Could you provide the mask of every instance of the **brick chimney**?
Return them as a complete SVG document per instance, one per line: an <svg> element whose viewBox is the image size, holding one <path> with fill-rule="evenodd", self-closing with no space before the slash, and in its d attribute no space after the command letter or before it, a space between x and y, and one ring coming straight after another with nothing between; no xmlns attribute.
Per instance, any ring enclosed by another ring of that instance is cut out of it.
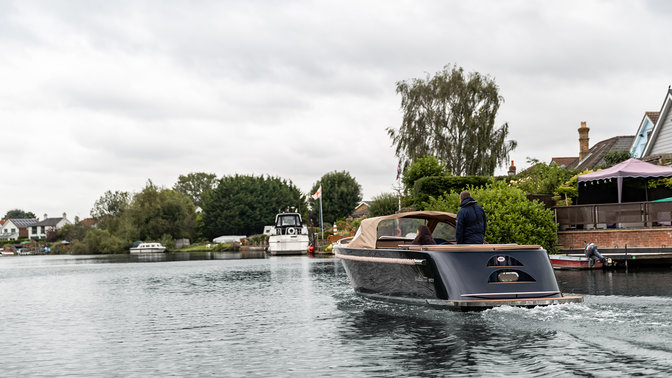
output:
<svg viewBox="0 0 672 378"><path fill-rule="evenodd" d="M511 166L509 167L508 174L509 176L513 176L516 175L516 168L514 164L514 163L513 159L511 162Z"/></svg>
<svg viewBox="0 0 672 378"><path fill-rule="evenodd" d="M583 160L589 153L589 138L588 134L590 129L586 126L586 122L582 120L581 126L578 130L579 134L580 150L579 155L579 161Z"/></svg>

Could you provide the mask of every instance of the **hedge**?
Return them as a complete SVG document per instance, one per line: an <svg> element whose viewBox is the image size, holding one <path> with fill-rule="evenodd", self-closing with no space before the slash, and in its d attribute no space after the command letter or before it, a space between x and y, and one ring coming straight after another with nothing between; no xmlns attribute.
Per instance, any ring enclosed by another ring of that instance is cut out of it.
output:
<svg viewBox="0 0 672 378"><path fill-rule="evenodd" d="M438 198L445 193L455 192L459 192L469 187L483 187L488 184L493 182L493 177L485 176L432 176L419 179L415 182L413 190L413 199L414 207L418 210L424 210L424 203L429 202L430 197Z"/></svg>

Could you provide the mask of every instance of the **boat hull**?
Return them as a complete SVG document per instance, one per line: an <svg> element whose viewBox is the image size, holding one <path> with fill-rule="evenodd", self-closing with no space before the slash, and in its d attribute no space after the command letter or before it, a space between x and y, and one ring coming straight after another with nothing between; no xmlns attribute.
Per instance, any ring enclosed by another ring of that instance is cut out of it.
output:
<svg viewBox="0 0 672 378"><path fill-rule="evenodd" d="M269 238L268 252L272 255L300 255L308 253L309 241L308 235L298 234L300 235L274 235Z"/></svg>
<svg viewBox="0 0 672 378"><path fill-rule="evenodd" d="M165 247L160 247L162 248L131 248L130 251L131 254L147 254L164 253L166 249Z"/></svg>
<svg viewBox="0 0 672 378"><path fill-rule="evenodd" d="M341 258L356 293L375 299L382 299L462 310L476 310L507 305L529 307L583 301L581 296L563 296L559 289L546 251L537 247L533 249L509 245L498 251L496 244L485 247L471 246L463 248L453 245L442 249L436 245L434 250L382 249L363 249L336 247L336 256Z"/></svg>
<svg viewBox="0 0 672 378"><path fill-rule="evenodd" d="M597 261L591 266L587 257L570 256L562 255L548 255L551 262L553 269L562 270L579 270L596 269L600 269L604 268L603 262Z"/></svg>

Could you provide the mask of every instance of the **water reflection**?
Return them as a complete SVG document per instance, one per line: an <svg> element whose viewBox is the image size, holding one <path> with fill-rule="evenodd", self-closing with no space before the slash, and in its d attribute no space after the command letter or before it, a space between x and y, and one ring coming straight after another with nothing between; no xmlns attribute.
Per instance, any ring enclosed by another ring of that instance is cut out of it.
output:
<svg viewBox="0 0 672 378"><path fill-rule="evenodd" d="M672 271L667 268L656 269L648 268L647 269L633 270L628 271L620 270L556 271L556 277L561 290L567 293L602 295L655 296L672 296Z"/></svg>
<svg viewBox="0 0 672 378"><path fill-rule="evenodd" d="M11 319L11 326L0 327L0 338L3 342L3 376L459 376L556 376L647 375L668 376L672 371L672 304L670 272L557 272L563 290L585 293L586 303L529 309L501 308L471 314L367 300L354 294L340 261L332 258L316 259L302 256L255 259L218 260L210 256L201 260L142 263L123 256L30 256L0 260L0 297L3 319Z"/></svg>

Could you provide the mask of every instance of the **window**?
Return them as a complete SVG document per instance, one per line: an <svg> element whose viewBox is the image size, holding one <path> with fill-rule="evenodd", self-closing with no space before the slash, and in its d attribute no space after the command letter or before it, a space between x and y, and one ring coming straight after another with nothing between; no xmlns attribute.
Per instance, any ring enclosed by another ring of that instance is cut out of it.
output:
<svg viewBox="0 0 672 378"><path fill-rule="evenodd" d="M416 238L415 237L417 233L418 226L423 225L427 223L425 219L405 218L398 219L393 219L383 220L378 224L377 235L378 239L383 236L394 237Z"/></svg>
<svg viewBox="0 0 672 378"><path fill-rule="evenodd" d="M435 228L432 235L436 239L441 239L445 242L446 241L456 241L456 231L455 227L447 223L439 222Z"/></svg>
<svg viewBox="0 0 672 378"><path fill-rule="evenodd" d="M280 216L278 220L278 224L275 226L299 226L300 224L299 216L297 215L287 215L285 216Z"/></svg>

